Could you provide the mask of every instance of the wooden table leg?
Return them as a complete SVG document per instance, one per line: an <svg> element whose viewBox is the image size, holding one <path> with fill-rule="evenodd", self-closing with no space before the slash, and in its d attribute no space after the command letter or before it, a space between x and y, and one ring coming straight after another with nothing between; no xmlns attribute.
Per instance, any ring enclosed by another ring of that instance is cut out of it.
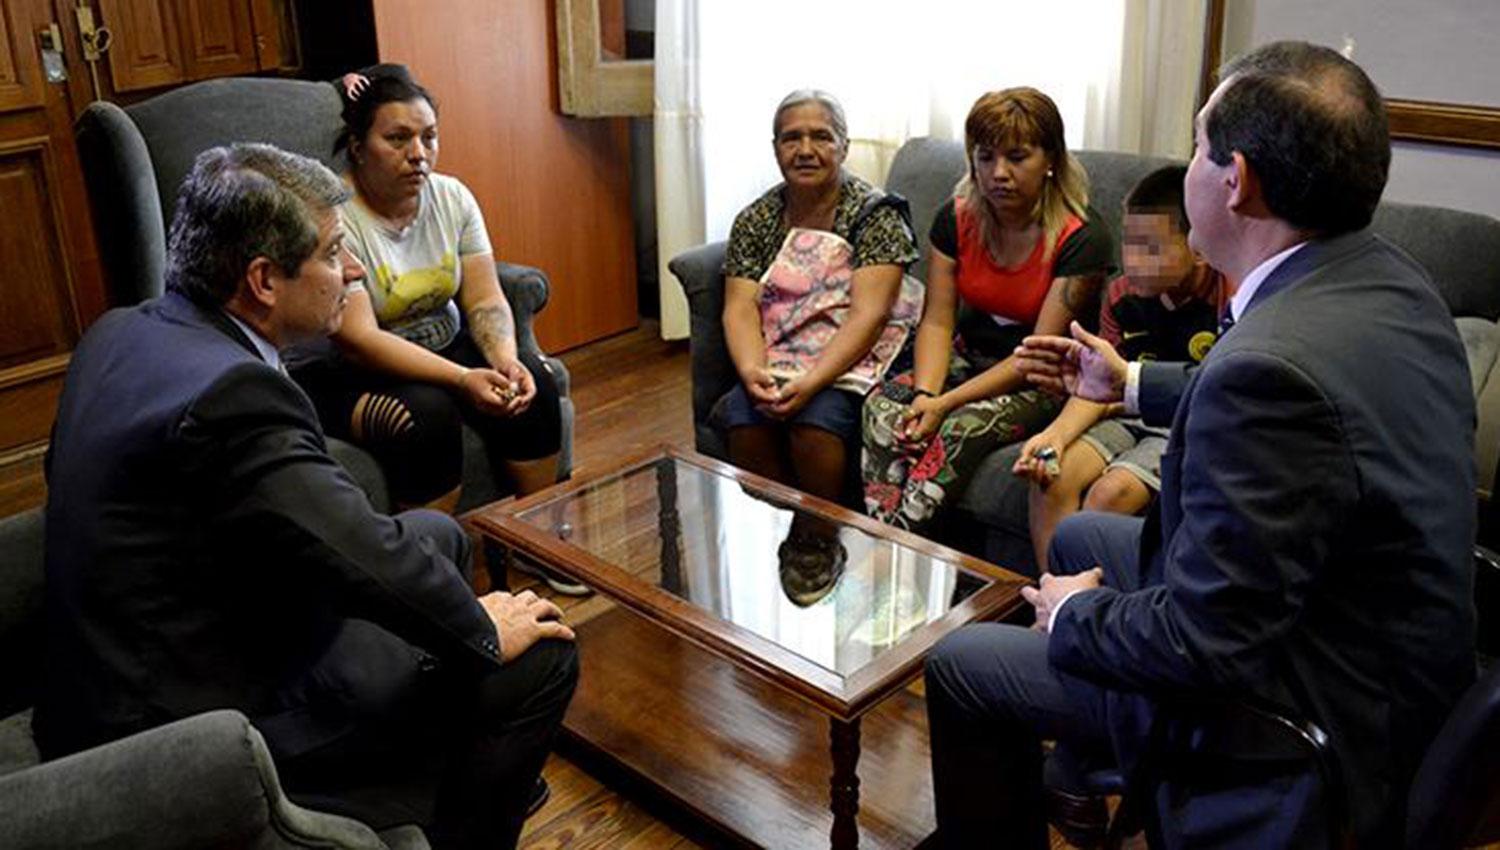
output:
<svg viewBox="0 0 1500 850"><path fill-rule="evenodd" d="M860 720L845 721L831 717L830 724L833 771L831 782L831 809L835 818L831 832L831 846L836 850L852 850L858 846L859 838L857 821L859 788L857 765L860 752Z"/></svg>

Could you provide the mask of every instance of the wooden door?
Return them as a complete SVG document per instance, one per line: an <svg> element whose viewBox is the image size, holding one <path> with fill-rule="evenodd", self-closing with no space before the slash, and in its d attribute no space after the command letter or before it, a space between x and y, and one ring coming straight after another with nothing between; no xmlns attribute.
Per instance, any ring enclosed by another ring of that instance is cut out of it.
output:
<svg viewBox="0 0 1500 850"><path fill-rule="evenodd" d="M0 0L0 211L0 345L0 464L41 447L50 429L56 400L70 353L88 323L104 309L104 295L72 133L66 84L46 82L40 59L39 34L53 21L52 0Z"/></svg>

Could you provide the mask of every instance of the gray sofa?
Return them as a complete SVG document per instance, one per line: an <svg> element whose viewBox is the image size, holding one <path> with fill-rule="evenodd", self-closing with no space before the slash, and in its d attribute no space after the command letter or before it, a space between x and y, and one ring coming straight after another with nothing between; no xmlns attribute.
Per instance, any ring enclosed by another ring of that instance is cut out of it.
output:
<svg viewBox="0 0 1500 850"><path fill-rule="evenodd" d="M31 734L30 715L41 675L39 645L42 639L43 531L42 510L35 509L0 520L0 669L6 672L0 684L0 845L12 849L68 847L129 848L243 847L248 848L427 848L427 840L416 826L394 827L378 834L356 820L301 808L284 797L263 739L240 712L229 710L207 712L41 765Z"/></svg>
<svg viewBox="0 0 1500 850"><path fill-rule="evenodd" d="M1454 316L1466 347L1480 412L1476 459L1480 473L1480 496L1489 497L1500 455L1500 379L1495 376L1500 337L1500 221L1472 213L1392 202L1381 204L1373 225L1378 232L1410 253L1426 267ZM727 458L725 436L708 421L712 404L738 380L724 344L722 329L724 242L694 248L673 259L669 265L688 298L691 317L691 358L696 446L701 452ZM1020 447L1013 446L993 452L959 502L958 521L949 527L968 531L952 541L990 560L1030 575L1037 571L1028 536L1026 486L1008 472ZM950 195L965 166L961 143L919 137L904 144L894 160L885 188L908 198L923 257L911 273L924 277L928 229L936 210ZM1173 160L1110 152L1082 151L1077 154L1091 177L1091 205L1118 235L1123 195L1145 174Z"/></svg>
<svg viewBox="0 0 1500 850"><path fill-rule="evenodd" d="M130 305L162 293L166 226L171 220L178 188L198 154L209 147L239 141L265 142L321 160L338 171L332 145L341 126L339 96L334 87L326 83L258 78L228 78L202 82L177 89L123 109L103 100L91 104L79 118L75 130L112 305ZM549 282L539 269L497 261L500 281L515 313L519 348L541 354L533 332L533 318L547 303ZM462 511L490 502L506 494L504 483L495 481L478 435L465 427ZM329 448L368 492L378 510L390 508L385 480L371 455L349 444L333 439ZM567 371L559 360L542 357L561 390L563 426L559 479L570 473L574 414Z"/></svg>

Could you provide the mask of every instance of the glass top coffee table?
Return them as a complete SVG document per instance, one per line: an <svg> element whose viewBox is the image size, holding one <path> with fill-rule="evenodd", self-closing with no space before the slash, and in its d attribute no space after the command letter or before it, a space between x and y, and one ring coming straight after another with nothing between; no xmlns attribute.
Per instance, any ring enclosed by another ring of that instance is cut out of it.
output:
<svg viewBox="0 0 1500 850"><path fill-rule="evenodd" d="M943 636L966 623L1005 616L1021 606L1022 577L698 454L662 447L604 474L576 479L510 504L482 508L471 520L484 535L552 569L575 578L630 612L596 617L578 628L585 670L568 728L672 796L737 834L746 834L744 813L717 811L693 796L705 781L677 775L695 765L664 766L664 757L679 749L685 762L714 761L682 743L700 732L732 737L749 729L745 693L780 691L769 703L801 702L829 720L832 744L831 841L838 848L858 845L860 727L862 716L919 676L924 655ZM729 762L763 761L765 741L754 754L726 755L721 742L711 748ZM687 692L695 705L681 710L662 702ZM755 843L776 844L786 835L747 835ZM788 763L766 763L759 769L780 774ZM717 700L726 704L705 710L702 703ZM744 672L761 680L747 688Z"/></svg>

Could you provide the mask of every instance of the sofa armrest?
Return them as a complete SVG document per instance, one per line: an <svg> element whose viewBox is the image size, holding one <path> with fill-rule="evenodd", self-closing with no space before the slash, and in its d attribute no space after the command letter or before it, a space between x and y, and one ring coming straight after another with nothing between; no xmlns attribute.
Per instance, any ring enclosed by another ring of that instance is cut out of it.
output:
<svg viewBox="0 0 1500 850"><path fill-rule="evenodd" d="M0 831L8 847L191 848L218 846L385 848L384 843L368 826L348 818L314 812L291 803L282 792L271 758L260 735L238 711L222 710L200 714L0 778Z"/></svg>
<svg viewBox="0 0 1500 850"><path fill-rule="evenodd" d="M550 299L550 282L544 272L534 267L497 261L496 268L505 295L512 308L516 330L518 350L531 352L544 362L558 384L560 394L566 397L570 395L570 376L560 360L546 355L541 349L534 333L534 317L544 309Z"/></svg>
<svg viewBox="0 0 1500 850"><path fill-rule="evenodd" d="M669 269L678 280L689 303L690 319L690 351L692 372L694 421L707 424L709 414L715 402L736 383L737 376L724 339L722 320L724 301L724 281L722 272L726 243L717 241L685 252L670 260Z"/></svg>
<svg viewBox="0 0 1500 850"><path fill-rule="evenodd" d="M504 294L512 309L517 333L517 347L540 353L534 332L535 315L545 308L550 296L550 282L542 271L534 267L497 261L495 265Z"/></svg>

